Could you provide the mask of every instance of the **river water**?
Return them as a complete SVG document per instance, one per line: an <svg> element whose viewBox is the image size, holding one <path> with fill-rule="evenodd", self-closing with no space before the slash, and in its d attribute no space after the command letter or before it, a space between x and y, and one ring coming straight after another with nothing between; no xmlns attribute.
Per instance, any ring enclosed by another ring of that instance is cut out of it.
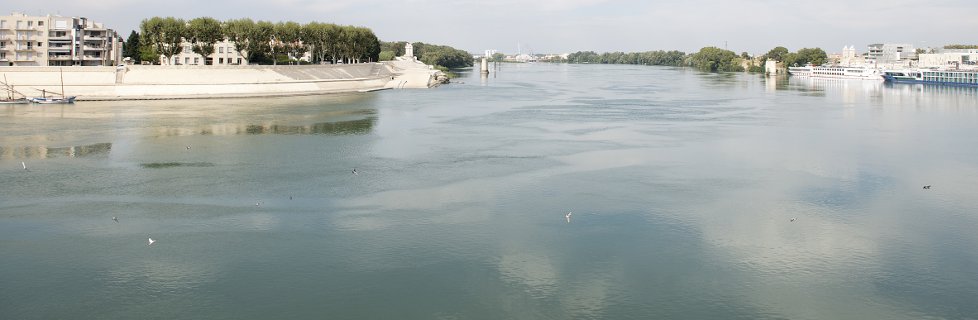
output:
<svg viewBox="0 0 978 320"><path fill-rule="evenodd" d="M267 99L85 102L67 106L3 106L0 122L0 319L653 319L658 318L761 319L975 319L978 315L978 144L978 91L974 89L886 84L860 81L765 78L747 74L711 74L672 68L636 66L506 64L487 77L465 72L452 84L433 89Z"/></svg>

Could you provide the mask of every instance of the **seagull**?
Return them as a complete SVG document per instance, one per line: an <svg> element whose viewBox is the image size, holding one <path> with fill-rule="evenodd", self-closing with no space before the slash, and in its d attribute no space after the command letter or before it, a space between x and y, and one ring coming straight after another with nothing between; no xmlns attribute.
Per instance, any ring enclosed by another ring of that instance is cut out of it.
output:
<svg viewBox="0 0 978 320"><path fill-rule="evenodd" d="M22 166L25 171L29 171L26 166L26 163L22 161Z"/></svg>
<svg viewBox="0 0 978 320"><path fill-rule="evenodd" d="M572 212L568 212L565 216L567 223L570 223L570 219L571 219Z"/></svg>
<svg viewBox="0 0 978 320"><path fill-rule="evenodd" d="M157 241L151 238L148 238L148 245L151 245L155 243Z"/></svg>
<svg viewBox="0 0 978 320"><path fill-rule="evenodd" d="M112 221L113 219L117 224L119 222L117 218L118 217L112 217Z"/></svg>
<svg viewBox="0 0 978 320"><path fill-rule="evenodd" d="M792 222L796 221L796 218L792 218L791 217L790 222Z"/></svg>
<svg viewBox="0 0 978 320"><path fill-rule="evenodd" d="M356 169L357 168L353 168L352 172L354 175L358 175L358 173Z"/></svg>
<svg viewBox="0 0 978 320"><path fill-rule="evenodd" d="M922 189L931 189L931 185L926 185L922 187L924 188Z"/></svg>
<svg viewBox="0 0 978 320"><path fill-rule="evenodd" d="M256 204L254 205L259 206L261 205L261 200L257 200Z"/></svg>
<svg viewBox="0 0 978 320"><path fill-rule="evenodd" d="M186 147L187 150L190 150L191 148L190 144L189 146L188 144Z"/></svg>
<svg viewBox="0 0 978 320"><path fill-rule="evenodd" d="M290 200L293 200L293 196L291 194L290 196Z"/></svg>

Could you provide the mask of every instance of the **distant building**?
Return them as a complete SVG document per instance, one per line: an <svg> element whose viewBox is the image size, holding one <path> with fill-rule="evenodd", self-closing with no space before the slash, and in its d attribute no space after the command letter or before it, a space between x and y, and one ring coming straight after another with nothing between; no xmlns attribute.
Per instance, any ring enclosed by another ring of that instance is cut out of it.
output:
<svg viewBox="0 0 978 320"><path fill-rule="evenodd" d="M33 16L15 12L8 16L0 16L0 66L110 66L120 64L122 57L122 40L114 30L106 28L103 24L91 21L83 17L65 17L57 15Z"/></svg>
<svg viewBox="0 0 978 320"><path fill-rule="evenodd" d="M892 63L915 59L916 57L916 52L912 44L869 44L866 59L880 63Z"/></svg>
<svg viewBox="0 0 978 320"><path fill-rule="evenodd" d="M180 44L183 48L180 54L169 57L160 56L160 64L168 65L246 65L250 62L241 53L236 50L234 42L226 39L215 44L214 52L205 59L202 55L193 51L193 46L189 41L184 41Z"/></svg>
<svg viewBox="0 0 978 320"><path fill-rule="evenodd" d="M919 66L923 68L946 68L969 69L974 69L978 68L978 50L973 49L971 50L961 50L961 52L949 52L929 54L919 54Z"/></svg>

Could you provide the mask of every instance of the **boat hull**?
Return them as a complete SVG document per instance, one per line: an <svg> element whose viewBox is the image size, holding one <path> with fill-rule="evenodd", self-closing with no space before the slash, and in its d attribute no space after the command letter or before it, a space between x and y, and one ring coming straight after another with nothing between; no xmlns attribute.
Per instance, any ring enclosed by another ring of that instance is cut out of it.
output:
<svg viewBox="0 0 978 320"><path fill-rule="evenodd" d="M43 104L70 104L74 103L76 96L71 96L64 98L30 98L30 102L34 103Z"/></svg>
<svg viewBox="0 0 978 320"><path fill-rule="evenodd" d="M25 98L20 98L22 99L4 100L0 100L0 104L26 104L30 102Z"/></svg>

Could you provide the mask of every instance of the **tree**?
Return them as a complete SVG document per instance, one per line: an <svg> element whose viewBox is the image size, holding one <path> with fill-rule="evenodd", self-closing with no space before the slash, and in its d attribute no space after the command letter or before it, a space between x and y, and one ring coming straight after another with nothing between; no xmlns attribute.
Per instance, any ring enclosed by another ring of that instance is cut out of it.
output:
<svg viewBox="0 0 978 320"><path fill-rule="evenodd" d="M784 56L790 52L787 48L780 46L779 46L772 49L766 54L765 53L766 60L783 61L785 57Z"/></svg>
<svg viewBox="0 0 978 320"><path fill-rule="evenodd" d="M302 27L299 23L291 22L279 22L274 25L274 30L275 36L278 41L277 45L292 59L299 59L303 52L302 35Z"/></svg>
<svg viewBox="0 0 978 320"><path fill-rule="evenodd" d="M171 57L182 52L183 48L181 44L187 33L186 28L186 24L184 20L171 17L162 18L158 17L154 17L149 19L144 19L141 23L142 42L152 45L156 53L162 55L168 63Z"/></svg>
<svg viewBox="0 0 978 320"><path fill-rule="evenodd" d="M738 55L732 51L722 49L714 47L705 47L695 54L693 54L690 60L693 66L702 71L715 72L738 71L743 71L743 67L738 64Z"/></svg>
<svg viewBox="0 0 978 320"><path fill-rule="evenodd" d="M203 17L190 20L187 30L189 36L187 40L192 44L193 51L203 56L205 65L207 64L208 57L215 52L215 43L224 39L221 24L218 20L208 17Z"/></svg>
<svg viewBox="0 0 978 320"><path fill-rule="evenodd" d="M135 63L141 59L140 49L141 49L140 39L140 35L135 31L131 31L131 33L127 39L124 46L124 50L123 56L131 58Z"/></svg>
<svg viewBox="0 0 978 320"><path fill-rule="evenodd" d="M494 53L493 53L491 57L492 57L492 61L497 62L501 62L504 60L505 56L505 54L498 52Z"/></svg>
<svg viewBox="0 0 978 320"><path fill-rule="evenodd" d="M798 65L804 65L809 64L816 65L820 65L824 64L827 60L827 55L822 49L818 48L803 48L798 50L796 59L794 63Z"/></svg>

